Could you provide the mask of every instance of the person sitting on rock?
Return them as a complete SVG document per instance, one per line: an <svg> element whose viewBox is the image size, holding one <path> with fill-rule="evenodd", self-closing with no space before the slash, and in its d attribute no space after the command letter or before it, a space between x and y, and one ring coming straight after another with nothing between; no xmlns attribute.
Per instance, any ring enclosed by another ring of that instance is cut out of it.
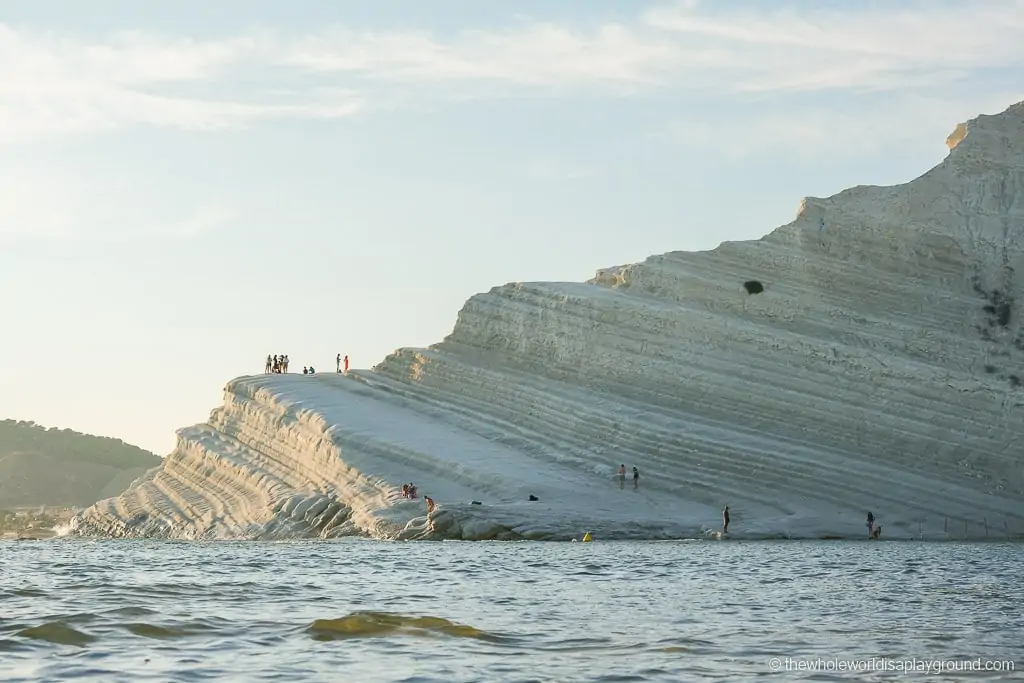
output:
<svg viewBox="0 0 1024 683"><path fill-rule="evenodd" d="M304 366L303 369L303 374L305 375L309 374L308 370L306 366Z"/></svg>
<svg viewBox="0 0 1024 683"><path fill-rule="evenodd" d="M307 373L311 375L315 374L315 369L313 366L309 366L309 373Z"/></svg>
<svg viewBox="0 0 1024 683"><path fill-rule="evenodd" d="M409 496L411 499L415 499L417 495L417 490L414 484L410 483L408 488Z"/></svg>
<svg viewBox="0 0 1024 683"><path fill-rule="evenodd" d="M409 485L407 484L403 484L401 489L403 498L408 498L409 496Z"/></svg>
<svg viewBox="0 0 1024 683"><path fill-rule="evenodd" d="M875 527L872 532L870 538L876 540L880 539L882 528L881 524L880 526Z"/></svg>

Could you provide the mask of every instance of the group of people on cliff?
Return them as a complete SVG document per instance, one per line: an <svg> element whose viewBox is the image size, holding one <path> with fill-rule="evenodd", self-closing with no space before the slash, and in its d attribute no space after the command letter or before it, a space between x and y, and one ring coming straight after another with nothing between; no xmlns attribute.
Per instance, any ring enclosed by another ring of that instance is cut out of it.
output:
<svg viewBox="0 0 1024 683"><path fill-rule="evenodd" d="M268 355L266 359L265 370L265 374L279 374L288 372L289 359L287 354L283 354L281 355Z"/></svg>
<svg viewBox="0 0 1024 683"><path fill-rule="evenodd" d="M401 489L403 498L413 499L417 499L417 487L412 482L407 484L403 484ZM436 502L429 496L424 495L423 498L427 507L428 521L436 508Z"/></svg>
<svg viewBox="0 0 1024 683"><path fill-rule="evenodd" d="M288 373L289 358L287 354L279 355L268 355L266 359L265 368L265 374L275 374ZM347 373L349 369L349 356L338 353L336 359L337 373ZM303 368L303 374L316 374L312 366L308 366Z"/></svg>

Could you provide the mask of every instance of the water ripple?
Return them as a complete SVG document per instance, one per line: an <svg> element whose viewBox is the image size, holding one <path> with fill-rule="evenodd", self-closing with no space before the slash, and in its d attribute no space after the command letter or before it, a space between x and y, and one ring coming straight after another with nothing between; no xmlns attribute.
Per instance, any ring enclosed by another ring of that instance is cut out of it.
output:
<svg viewBox="0 0 1024 683"><path fill-rule="evenodd" d="M60 540L4 545L0 587L0 680L12 683L49 680L195 683L201 681L446 681L735 681L771 676L770 658L1021 659L1024 546L1008 544L678 543L511 544L491 543L382 543L360 540L266 543L202 543ZM848 675L792 670L777 680L850 680ZM863 676L868 680L957 680L956 676L878 674Z"/></svg>

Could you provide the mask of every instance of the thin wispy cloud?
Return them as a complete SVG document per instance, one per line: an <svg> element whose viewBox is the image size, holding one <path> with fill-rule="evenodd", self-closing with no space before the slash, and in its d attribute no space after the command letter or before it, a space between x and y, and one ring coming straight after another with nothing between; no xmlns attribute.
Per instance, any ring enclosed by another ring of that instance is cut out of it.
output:
<svg viewBox="0 0 1024 683"><path fill-rule="evenodd" d="M657 141L737 159L760 155L780 155L820 166L823 160L865 158L884 153L895 145L926 141L939 153L945 153L944 140L957 123L981 114L997 114L1009 104L1024 99L1024 86L1015 91L1004 91L966 99L933 95L906 95L899 98L864 101L855 109L846 110L824 106L796 105L761 108L753 118L740 111L711 118L680 115L649 136Z"/></svg>
<svg viewBox="0 0 1024 683"><path fill-rule="evenodd" d="M215 204L199 207L194 213L179 220L157 225L149 230L145 236L158 236L191 238L212 232L231 224L239 217L238 212L227 206Z"/></svg>
<svg viewBox="0 0 1024 683"><path fill-rule="evenodd" d="M104 131L137 124L204 130L236 127L263 120L302 118L340 118L359 112L364 102L350 89L316 86L292 93L255 92L236 98L201 96L190 91L189 86L210 86L234 78L242 68L258 68L277 59L273 45L255 36L203 42L184 39L168 39L136 32L114 34L106 42L94 43L0 24L0 144L30 141L53 134Z"/></svg>
<svg viewBox="0 0 1024 683"><path fill-rule="evenodd" d="M640 9L632 21L588 27L526 21L508 29L473 28L445 37L401 28L374 32L336 25L307 36L266 31L202 41L183 36L159 36L138 31L117 33L97 42L26 27L0 24L0 142L18 142L56 133L101 131L135 124L211 130L282 119L342 119L400 97L430 97L432 92L463 97L502 95L524 88L541 88L565 98L582 89L618 95L689 91L727 96L745 93L802 93L826 90L885 90L897 93L961 82L981 68L1024 66L1024 0L976 1L952 4L922 3L907 11L876 5L838 10L812 8L801 12L772 5L747 10L720 3L683 2ZM220 83L248 82L248 89L232 88L231 95L211 96ZM241 75L274 73L264 86L259 79L238 80Z"/></svg>
<svg viewBox="0 0 1024 683"><path fill-rule="evenodd" d="M498 29L477 26L443 36L399 27L375 32L337 24L308 34L263 30L205 40L133 30L94 39L32 27L0 24L0 147L140 126L205 131L232 129L283 120L339 120L385 108L543 92L548 97L678 97L714 99L714 117L683 108L655 130L635 134L729 157L782 153L816 162L824 155L869 155L914 136L940 141L956 122L981 111L995 112L1024 95L1017 84L994 84L982 96L968 85L987 69L1024 69L1024 0L924 3L899 11L883 5L831 9L814 6L798 11L772 4L741 8L735 4L690 1L641 7L630 21L592 25L522 20ZM162 207L158 193L115 178L65 181L51 167L33 175L18 167L5 174L0 167L0 236L131 238L135 236L196 237L230 224L236 214L216 202L192 198L192 208ZM569 162L538 165L530 173L551 180L581 180L594 171ZM856 107L808 96L853 94Z"/></svg>
<svg viewBox="0 0 1024 683"><path fill-rule="evenodd" d="M159 237L178 239L196 237L227 226L238 218L237 211L221 202L209 201L190 208L176 206L177 202L168 202L158 187L150 187L122 176L101 175L86 179L82 174L50 166L21 166L13 169L0 168L0 241L23 238L64 241L106 239L118 241Z"/></svg>
<svg viewBox="0 0 1024 683"><path fill-rule="evenodd" d="M839 89L891 90L909 87L931 87L964 78L971 70L1024 64L1024 3L1020 0L975 1L952 4L921 2L911 9L882 4L839 10L814 5L800 10L768 5L765 9L734 11L713 11L711 2L700 5L692 2L646 10L642 24L656 31L675 35L694 49L700 46L716 46L721 57L714 66L738 89L769 91Z"/></svg>
<svg viewBox="0 0 1024 683"><path fill-rule="evenodd" d="M422 33L361 34L341 27L300 40L286 59L287 63L321 72L352 73L376 80L410 82L499 82L527 86L572 86L595 85L665 86L682 64L683 54L675 43L663 36L646 35L633 27L617 24L607 24L590 33L552 24L535 24L514 30L496 31L475 30L463 32L446 43Z"/></svg>

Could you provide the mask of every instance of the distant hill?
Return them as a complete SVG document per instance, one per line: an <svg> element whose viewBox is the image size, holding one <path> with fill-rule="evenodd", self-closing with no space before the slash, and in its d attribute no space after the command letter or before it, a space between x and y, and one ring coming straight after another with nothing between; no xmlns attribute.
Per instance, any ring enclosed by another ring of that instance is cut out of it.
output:
<svg viewBox="0 0 1024 683"><path fill-rule="evenodd" d="M30 421L2 420L0 424L0 507L34 506L38 505L85 506L120 493L136 478L147 470L160 464L161 458L152 453L117 439L84 434L67 429L47 428Z"/></svg>

